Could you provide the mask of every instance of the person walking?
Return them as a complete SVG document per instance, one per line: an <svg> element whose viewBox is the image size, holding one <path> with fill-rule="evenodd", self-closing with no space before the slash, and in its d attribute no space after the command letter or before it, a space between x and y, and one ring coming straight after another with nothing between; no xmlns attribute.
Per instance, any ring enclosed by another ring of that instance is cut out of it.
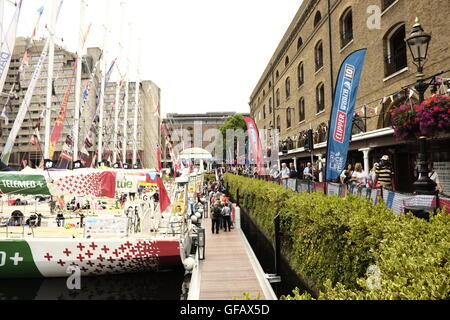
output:
<svg viewBox="0 0 450 320"><path fill-rule="evenodd" d="M213 235L214 233L219 234L220 227L222 218L222 208L219 201L216 201L213 206L212 209L212 231Z"/></svg>
<svg viewBox="0 0 450 320"><path fill-rule="evenodd" d="M227 228L229 233L230 231L231 233L231 209L229 205L227 204L225 204L222 209L222 216L224 228L224 232L227 232Z"/></svg>
<svg viewBox="0 0 450 320"><path fill-rule="evenodd" d="M388 155L384 155L381 159L380 165L376 171L375 184L379 183L381 187L388 190L395 191L395 189L393 185L393 174L391 165L389 161L389 157Z"/></svg>

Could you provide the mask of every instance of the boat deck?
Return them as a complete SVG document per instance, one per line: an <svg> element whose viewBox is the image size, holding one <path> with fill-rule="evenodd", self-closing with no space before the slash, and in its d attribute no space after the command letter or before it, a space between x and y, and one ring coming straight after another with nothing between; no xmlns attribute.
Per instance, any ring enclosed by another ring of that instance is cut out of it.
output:
<svg viewBox="0 0 450 320"><path fill-rule="evenodd" d="M252 262L253 257L249 254L249 248L247 247L239 229L232 229L231 232L224 232L222 229L219 234L212 234L211 227L212 223L211 219L205 219L204 224L206 236L205 261L201 261L200 295L199 300L231 300L235 297L242 299L244 293L248 293L253 299L259 296L263 300L267 300L271 297L266 297L257 275L258 271Z"/></svg>

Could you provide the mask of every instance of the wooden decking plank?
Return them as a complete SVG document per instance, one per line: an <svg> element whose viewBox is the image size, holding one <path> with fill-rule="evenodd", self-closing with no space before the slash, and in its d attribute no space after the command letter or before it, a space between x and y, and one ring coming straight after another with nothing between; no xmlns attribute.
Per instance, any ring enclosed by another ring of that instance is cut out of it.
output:
<svg viewBox="0 0 450 320"><path fill-rule="evenodd" d="M244 292L248 293L253 297L260 295L263 300L265 298L262 290L245 248L238 230L233 230L230 232L225 232L221 229L219 234L212 234L211 227L212 223L210 219L206 219L205 223L206 233L206 238L205 259L202 263L200 294L200 300L230 300L234 297L241 298Z"/></svg>

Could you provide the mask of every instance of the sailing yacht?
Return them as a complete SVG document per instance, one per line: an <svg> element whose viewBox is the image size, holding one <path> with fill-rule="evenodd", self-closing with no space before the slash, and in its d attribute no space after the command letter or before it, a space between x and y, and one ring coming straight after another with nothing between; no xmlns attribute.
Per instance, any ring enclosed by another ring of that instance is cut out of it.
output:
<svg viewBox="0 0 450 320"><path fill-rule="evenodd" d="M178 183L165 182L156 170L147 169L137 170L112 169L108 168L69 170L57 170L49 166L45 170L27 168L20 172L0 172L1 211L0 216L0 278L55 278L78 272L82 276L91 276L165 270L180 268L191 253L195 235L195 226L188 217L193 213L188 205L188 190L199 191L203 178L201 173L195 173ZM20 128L29 110L32 97L48 56L47 102L45 109L45 131L43 159L54 159L56 146L60 141L72 91L72 81L75 80L75 103L74 120L71 138L67 137L65 152L75 161L80 159L80 154L86 154L84 148L79 153L80 121L82 95L89 93L89 82L82 91L81 70L85 42L90 29L83 26L86 1L80 0L81 27L80 46L72 68L69 83L62 101L57 119L52 123L51 112L53 104L54 85L53 72L56 25L63 1L51 0L52 12L49 25L49 35L44 44L7 142L2 151L2 159L7 165ZM102 123L104 94L110 72L106 72L106 61L103 55L99 67L103 68L102 83L99 102L94 105L95 114L91 127L103 136L104 127ZM115 131L112 152L116 161L120 155L117 129ZM115 127L119 129L118 120L120 101L120 84L115 104ZM20 0L14 16L12 26L17 26L22 4ZM85 149L93 148L94 144L88 131L84 141ZM104 148L100 140L98 149L100 163L103 159ZM136 138L138 113L135 112L134 131ZM125 162L127 141L125 137L123 155ZM139 82L135 81L136 94L139 95ZM136 142L132 153L136 162ZM11 27L14 37L7 37L15 40L15 27ZM124 127L124 137L127 126L126 121Z"/></svg>

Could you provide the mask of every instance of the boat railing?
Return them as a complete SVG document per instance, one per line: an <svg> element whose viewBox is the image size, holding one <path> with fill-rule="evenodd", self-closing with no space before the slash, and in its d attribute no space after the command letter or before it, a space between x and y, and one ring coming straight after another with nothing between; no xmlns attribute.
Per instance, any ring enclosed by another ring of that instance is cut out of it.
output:
<svg viewBox="0 0 450 320"><path fill-rule="evenodd" d="M25 239L26 230L27 226L29 228L31 232L26 235L30 235L34 238L35 234L34 233L34 227L30 225L26 226L22 221L19 226L11 226L9 225L12 219L13 218L6 218L0 217L0 235L4 234L5 238L10 239L8 238L15 239ZM19 231L16 230L21 230Z"/></svg>
<svg viewBox="0 0 450 320"><path fill-rule="evenodd" d="M184 218L177 216L173 215L170 219L168 225L166 229L165 235L174 237L179 236L181 240L188 231L187 228L187 224ZM178 220L174 219L178 217Z"/></svg>

